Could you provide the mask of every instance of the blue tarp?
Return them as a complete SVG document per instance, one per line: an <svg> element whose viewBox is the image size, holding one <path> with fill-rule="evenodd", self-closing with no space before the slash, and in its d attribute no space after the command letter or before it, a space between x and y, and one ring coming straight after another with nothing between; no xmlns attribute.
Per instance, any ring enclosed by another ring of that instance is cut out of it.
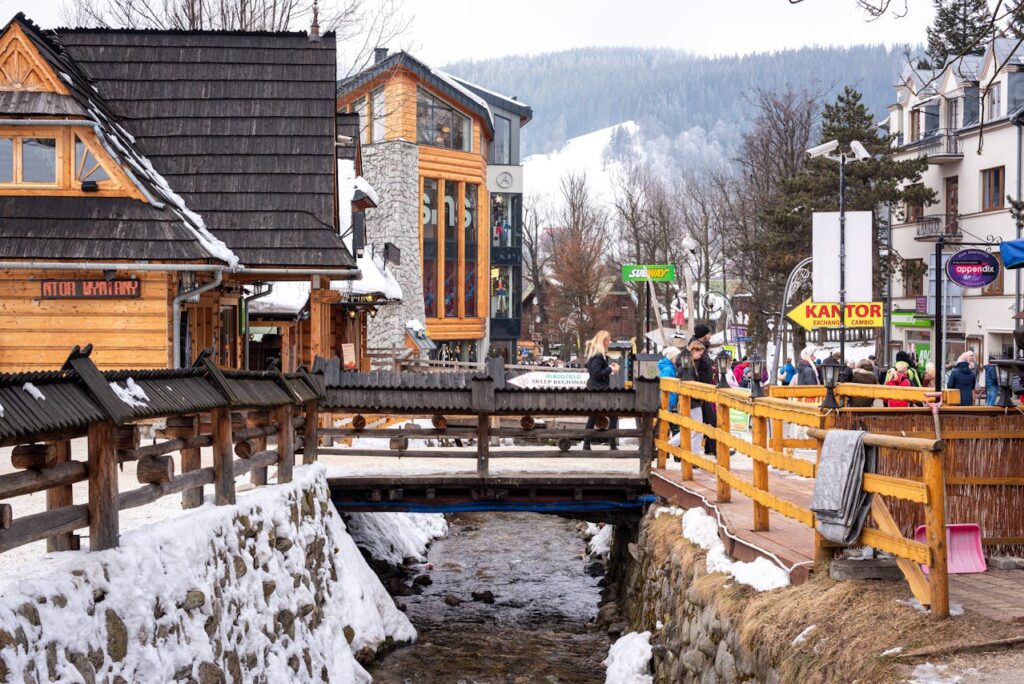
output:
<svg viewBox="0 0 1024 684"><path fill-rule="evenodd" d="M1003 262L1004 268L1009 269L1024 268L1024 240L1013 240L1007 241L1005 240L1000 243L1000 252Z"/></svg>

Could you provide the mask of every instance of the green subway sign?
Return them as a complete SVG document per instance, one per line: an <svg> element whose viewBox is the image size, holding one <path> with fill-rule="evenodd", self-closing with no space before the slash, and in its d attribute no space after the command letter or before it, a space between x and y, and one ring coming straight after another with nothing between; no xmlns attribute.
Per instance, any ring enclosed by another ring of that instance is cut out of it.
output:
<svg viewBox="0 0 1024 684"><path fill-rule="evenodd" d="M676 280L675 265L634 265L628 264L622 266L622 277L624 282L646 281L649 280L657 282L672 282Z"/></svg>

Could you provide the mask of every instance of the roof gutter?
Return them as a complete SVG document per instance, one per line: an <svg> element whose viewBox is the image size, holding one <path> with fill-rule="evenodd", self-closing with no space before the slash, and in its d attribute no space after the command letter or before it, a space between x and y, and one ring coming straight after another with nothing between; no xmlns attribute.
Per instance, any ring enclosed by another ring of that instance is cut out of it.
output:
<svg viewBox="0 0 1024 684"><path fill-rule="evenodd" d="M362 280L362 274L359 268L343 269L293 268L242 268L235 272L245 275L297 275L320 276L328 276L335 280Z"/></svg>
<svg viewBox="0 0 1024 684"><path fill-rule="evenodd" d="M87 262L77 261L73 262L51 261L0 261L0 270L47 270L98 271L150 271L173 272L215 272L219 273L232 270L225 265L201 264L147 263L101 262Z"/></svg>

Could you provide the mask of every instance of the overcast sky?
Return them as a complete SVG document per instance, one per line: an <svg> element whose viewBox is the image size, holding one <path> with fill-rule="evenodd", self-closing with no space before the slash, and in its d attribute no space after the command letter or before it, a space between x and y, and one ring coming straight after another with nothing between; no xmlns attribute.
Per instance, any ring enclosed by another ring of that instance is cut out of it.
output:
<svg viewBox="0 0 1024 684"><path fill-rule="evenodd" d="M909 12L903 19L888 16L868 23L854 0L806 0L793 6L788 0L547 0L519 0L513 3L485 3L478 0L405 0L406 10L415 16L412 33L395 47L413 46L415 53L427 62L438 65L461 59L476 59L526 53L531 54L589 46L624 46L669 47L707 55L759 52L811 45L893 44L922 42L933 12L931 0L907 0ZM43 27L59 26L61 0L0 0L0 20L3 24L20 9Z"/></svg>

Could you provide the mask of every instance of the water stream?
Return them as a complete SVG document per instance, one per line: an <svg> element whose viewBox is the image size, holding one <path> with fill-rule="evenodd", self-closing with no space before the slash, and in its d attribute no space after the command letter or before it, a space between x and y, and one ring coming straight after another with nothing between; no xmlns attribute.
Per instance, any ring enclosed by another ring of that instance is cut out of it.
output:
<svg viewBox="0 0 1024 684"><path fill-rule="evenodd" d="M451 518L449 537L435 542L428 555L430 584L422 587L422 594L399 597L419 634L418 643L390 653L369 670L377 683L393 684L443 682L474 684L509 682L604 682L604 669L600 662L606 657L610 641L604 631L592 627L600 596L597 578L586 575L585 544L576 531L576 522L554 516L525 513L463 513ZM493 593L493 604L483 594Z"/></svg>

